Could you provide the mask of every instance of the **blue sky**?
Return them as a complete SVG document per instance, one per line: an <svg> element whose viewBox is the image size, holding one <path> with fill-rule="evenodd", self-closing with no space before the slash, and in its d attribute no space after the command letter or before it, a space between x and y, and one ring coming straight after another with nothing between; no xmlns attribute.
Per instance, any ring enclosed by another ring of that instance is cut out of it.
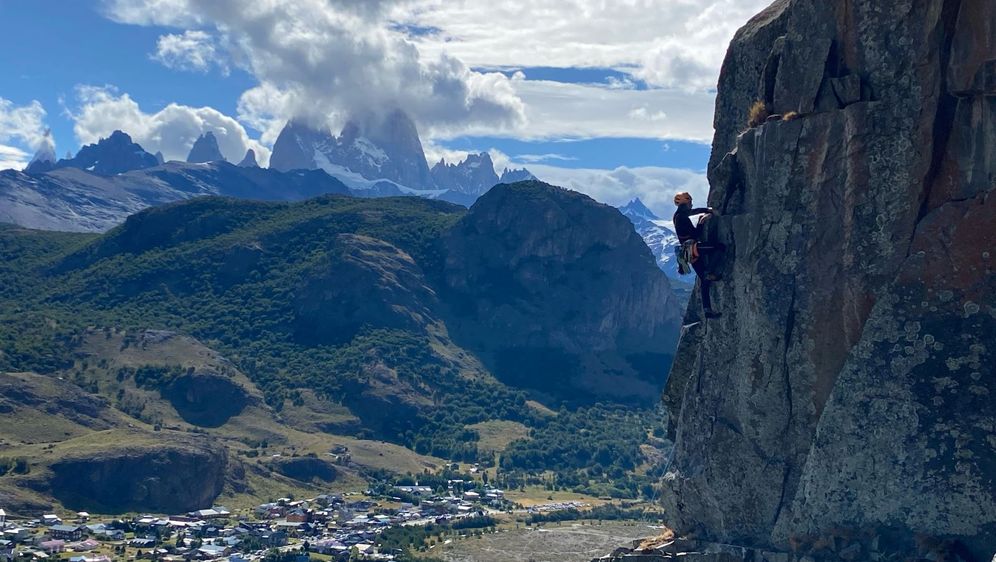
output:
<svg viewBox="0 0 996 562"><path fill-rule="evenodd" d="M352 0L279 0L254 12L234 0L108 0L104 1L0 0L4 33L0 34L0 74L0 161L25 160L38 142L38 127L50 128L60 156L119 128L172 157L179 157L200 130L227 129L222 149L234 153L252 147L265 154L286 118L305 110L328 116L332 128L346 114L368 104L395 104L407 110L419 123L428 158L453 160L470 151L490 150L498 165L557 167L557 178L570 182L570 170L586 170L575 187L616 205L638 195L661 207L678 185L599 183L597 171L655 169L653 182L660 182L662 168L698 174L691 188L704 191L703 170L708 157L715 78L723 49L714 47L716 33L725 41L753 10L725 0L704 1L703 10L735 11L722 31L690 32L702 14L665 0L651 18L614 9L601 15L596 31L586 19L577 19L577 6L566 8L551 25L537 20L500 2L485 10L478 1L428 2L424 8L390 0L358 5ZM257 33L262 28L280 29L287 23L302 26L304 39L293 42L274 33ZM535 12L550 18L550 8ZM584 10L599 10L597 1Z"/></svg>

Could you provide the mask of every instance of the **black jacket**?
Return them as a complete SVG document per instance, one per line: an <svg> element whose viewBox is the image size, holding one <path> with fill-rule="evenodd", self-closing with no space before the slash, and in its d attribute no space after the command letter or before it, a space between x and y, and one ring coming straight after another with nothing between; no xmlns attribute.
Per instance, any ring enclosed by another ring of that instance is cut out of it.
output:
<svg viewBox="0 0 996 562"><path fill-rule="evenodd" d="M707 208L692 208L688 203L679 205L673 217L673 223L675 228L675 232L680 242L684 242L689 239L693 239L697 238L697 230L691 220L690 216L700 214L712 212Z"/></svg>

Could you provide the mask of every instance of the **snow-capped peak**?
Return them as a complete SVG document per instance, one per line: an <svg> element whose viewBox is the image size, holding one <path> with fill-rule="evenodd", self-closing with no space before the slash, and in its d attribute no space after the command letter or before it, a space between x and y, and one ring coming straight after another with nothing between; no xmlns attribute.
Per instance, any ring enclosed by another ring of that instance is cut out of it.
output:
<svg viewBox="0 0 996 562"><path fill-rule="evenodd" d="M638 221L652 221L659 220L659 217L654 213L638 198L634 198L624 206L619 209L624 215L631 219L634 223Z"/></svg>

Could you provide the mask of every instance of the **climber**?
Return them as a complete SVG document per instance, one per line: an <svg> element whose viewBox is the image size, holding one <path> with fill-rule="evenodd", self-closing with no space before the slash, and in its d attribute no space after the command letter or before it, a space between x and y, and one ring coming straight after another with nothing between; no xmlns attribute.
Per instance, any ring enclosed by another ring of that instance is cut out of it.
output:
<svg viewBox="0 0 996 562"><path fill-rule="evenodd" d="M677 209L673 217L673 223L680 245L676 250L681 256L682 252L700 279L700 290L704 314L706 318L717 318L722 314L712 311L710 289L712 282L720 280L720 276L712 271L717 253L725 249L724 245L706 240L705 227L705 221L700 219L698 226L693 225L690 216L703 214L709 216L715 212L710 208L692 208L692 196L686 192L681 192L675 195L674 200Z"/></svg>

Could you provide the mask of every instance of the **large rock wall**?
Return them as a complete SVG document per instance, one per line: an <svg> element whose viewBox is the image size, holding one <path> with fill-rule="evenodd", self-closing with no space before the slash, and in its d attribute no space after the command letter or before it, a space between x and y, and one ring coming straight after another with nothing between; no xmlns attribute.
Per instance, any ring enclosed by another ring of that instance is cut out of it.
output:
<svg viewBox="0 0 996 562"><path fill-rule="evenodd" d="M683 336L664 398L676 415L676 446L664 500L671 525L717 540L782 547L832 532L885 533L899 541L916 534L957 539L979 554L996 545L996 406L993 401L996 339L996 277L992 274L996 237L996 5L988 0L780 0L745 26L731 44L720 80L710 178L710 204L722 214L713 227L729 246L725 280L714 289L724 316L688 330ZM748 110L759 99L774 115L798 114L747 130ZM685 322L699 319L696 294Z"/></svg>
<svg viewBox="0 0 996 562"><path fill-rule="evenodd" d="M612 207L599 204L582 194L536 181L497 185L480 198L445 238L444 297L453 315L450 333L459 344L478 353L489 368L508 383L540 390L561 398L590 400L608 397L630 401L645 401L662 385L677 338L681 307L666 277L656 266L655 259L628 219Z"/></svg>
<svg viewBox="0 0 996 562"><path fill-rule="evenodd" d="M229 463L227 453L223 447L192 441L188 443L178 442L166 442L156 447L117 447L62 459L51 464L53 477L39 485L68 508L111 513L142 511L178 513L211 506L224 488Z"/></svg>

